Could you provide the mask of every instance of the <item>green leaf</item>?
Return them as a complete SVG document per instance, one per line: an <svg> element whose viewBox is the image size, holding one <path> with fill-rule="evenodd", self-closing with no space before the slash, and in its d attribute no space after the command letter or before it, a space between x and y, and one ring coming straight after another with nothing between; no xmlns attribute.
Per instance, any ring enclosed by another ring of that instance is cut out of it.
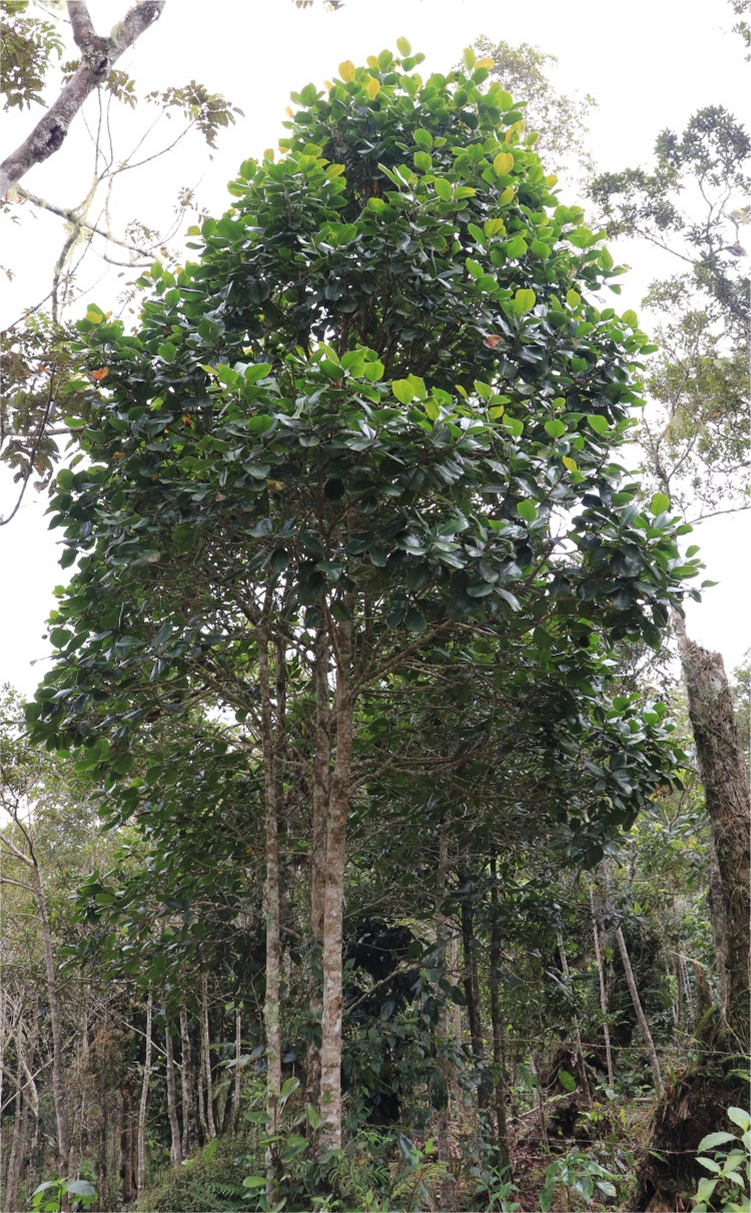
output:
<svg viewBox="0 0 751 1213"><path fill-rule="evenodd" d="M444 178L438 178L433 182L436 193L440 199L447 202L451 200L452 196L452 187L450 182Z"/></svg>
<svg viewBox="0 0 751 1213"><path fill-rule="evenodd" d="M608 434L610 429L607 419L601 415L597 414L587 414L586 419L591 429L600 436L604 436Z"/></svg>
<svg viewBox="0 0 751 1213"><path fill-rule="evenodd" d="M537 509L534 501L527 499L517 503L517 512L527 522L534 522L537 516Z"/></svg>
<svg viewBox="0 0 751 1213"><path fill-rule="evenodd" d="M563 1069L558 1072L558 1080L565 1090L571 1092L575 1090L577 1086L576 1081L570 1073Z"/></svg>
<svg viewBox="0 0 751 1213"><path fill-rule="evenodd" d="M432 158L427 151L417 151L413 157L413 161L416 167L422 171L427 172L431 170L433 163Z"/></svg>
<svg viewBox="0 0 751 1213"><path fill-rule="evenodd" d="M158 347L158 354L164 361L171 362L174 360L177 354L177 348L172 342L165 342Z"/></svg>
<svg viewBox="0 0 751 1213"><path fill-rule="evenodd" d="M635 328L638 326L638 318L636 312L632 310L628 310L623 313L622 320L628 327Z"/></svg>
<svg viewBox="0 0 751 1213"><path fill-rule="evenodd" d="M734 1106L728 1108L727 1113L729 1120L740 1127L744 1132L751 1128L751 1114L744 1109Z"/></svg>
<svg viewBox="0 0 751 1213"><path fill-rule="evenodd" d="M649 508L651 513L656 516L668 510L670 506L670 499L663 493L658 492L654 494L651 500Z"/></svg>
<svg viewBox="0 0 751 1213"><path fill-rule="evenodd" d="M523 256L527 251L527 244L525 240L522 236L518 235L513 238L505 244L505 250L508 257L512 259L517 259Z"/></svg>
<svg viewBox="0 0 751 1213"><path fill-rule="evenodd" d="M545 423L545 429L549 436L554 439L563 436L566 432L566 427L565 423L558 419L554 419Z"/></svg>
<svg viewBox="0 0 751 1213"><path fill-rule="evenodd" d="M204 1148L202 1156L205 1162L209 1161L215 1153L219 1143L219 1139L215 1138Z"/></svg>
<svg viewBox="0 0 751 1213"><path fill-rule="evenodd" d="M465 261L466 269L473 278L478 279L484 276L485 272L484 268L475 260L468 258Z"/></svg>
<svg viewBox="0 0 751 1213"><path fill-rule="evenodd" d="M735 1143L737 1140L734 1135L726 1132L714 1132L705 1136L696 1147L698 1152L717 1148L719 1146L730 1143Z"/></svg>
<svg viewBox="0 0 751 1213"><path fill-rule="evenodd" d="M405 624L411 631L420 632L427 630L427 621L422 613L415 608L410 608L407 612L405 618Z"/></svg>
<svg viewBox="0 0 751 1213"><path fill-rule="evenodd" d="M516 291L514 298L514 308L518 315L522 315L530 311L534 308L536 301L536 296L534 290L523 288Z"/></svg>
<svg viewBox="0 0 751 1213"><path fill-rule="evenodd" d="M249 417L247 424L250 431L255 434L262 434L267 432L274 426L274 420L271 416L264 414Z"/></svg>
<svg viewBox="0 0 751 1213"><path fill-rule="evenodd" d="M396 38L396 44L399 51L402 56L409 56L411 53L411 45L407 38L401 37Z"/></svg>
<svg viewBox="0 0 751 1213"><path fill-rule="evenodd" d="M413 400L416 394L413 384L407 379L400 379L392 381L392 390L393 394L400 403L407 404Z"/></svg>
<svg viewBox="0 0 751 1213"><path fill-rule="evenodd" d="M243 1186L254 1190L263 1188L265 1189L267 1182L266 1178L261 1176L248 1176L243 1179Z"/></svg>
<svg viewBox="0 0 751 1213"><path fill-rule="evenodd" d="M366 362L363 369L363 375L370 381L379 381L383 376L385 368L383 363L379 359L374 361Z"/></svg>

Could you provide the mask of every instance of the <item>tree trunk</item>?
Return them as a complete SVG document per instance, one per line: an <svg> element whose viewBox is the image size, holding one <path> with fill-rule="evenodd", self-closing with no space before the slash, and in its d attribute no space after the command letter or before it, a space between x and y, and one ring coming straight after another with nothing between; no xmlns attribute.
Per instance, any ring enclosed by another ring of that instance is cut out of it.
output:
<svg viewBox="0 0 751 1213"><path fill-rule="evenodd" d="M208 1001L208 974L204 972L201 978L201 1056L205 1081L205 1121L206 1133L209 1141L216 1137L213 1103L213 1081L211 1061Z"/></svg>
<svg viewBox="0 0 751 1213"><path fill-rule="evenodd" d="M193 1117L192 1080L191 1049L187 1009L181 1006L180 1013L181 1055L182 1132L181 1148L183 1157L188 1157L193 1147L194 1138Z"/></svg>
<svg viewBox="0 0 751 1213"><path fill-rule="evenodd" d="M579 1024L578 1015L574 1011L573 1019L576 1053L576 1063L579 1074L579 1081L587 1104L590 1108L592 1103L591 1093L586 1068ZM573 989L571 988L570 973L564 946L562 933L557 932L557 942L561 963L561 968L573 999Z"/></svg>
<svg viewBox="0 0 751 1213"><path fill-rule="evenodd" d="M702 648L687 637L683 621L674 615L689 704L689 711L719 873L720 926L717 932L724 954L717 957L725 972L720 986L724 996L723 1013L743 1053L749 1052L750 929L748 908L751 844L751 803L748 774L738 735L730 691L721 655Z"/></svg>
<svg viewBox="0 0 751 1213"><path fill-rule="evenodd" d="M258 629L258 665L261 696L261 735L264 764L265 819L265 871L264 904L266 957L265 972L264 1019L267 1069L266 1094L267 1133L271 1137L278 1133L279 1100L281 1087L281 1043L280 998L281 970L280 894L278 784L277 770L279 749L276 738L280 725L278 704L275 730L271 694L268 647L270 643L266 623ZM269 1145L266 1152L267 1182L267 1197L270 1203L278 1199L278 1177L273 1147Z"/></svg>
<svg viewBox="0 0 751 1213"><path fill-rule="evenodd" d="M508 1134L506 1096L506 1074L503 1025L500 1009L499 990L501 963L501 931L498 898L496 858L492 858L490 867L491 883L491 933L490 956L490 985L491 1017L493 1040L493 1058L495 1089L495 1104L497 1139L497 1164L499 1169L509 1168L510 1176L511 1160Z"/></svg>
<svg viewBox="0 0 751 1213"><path fill-rule="evenodd" d="M70 1132L62 1070L62 1046L56 969L55 965L50 927L41 875L35 859L31 869L33 877L43 943L46 980L46 991L50 1017L50 1027L53 1048L52 1071L52 1087L57 1127L59 1176L68 1178L70 1156Z"/></svg>
<svg viewBox="0 0 751 1213"><path fill-rule="evenodd" d="M182 1154L180 1128L177 1109L174 1057L171 1022L165 1008L165 1042L166 1064L166 1081L168 1112L171 1136L171 1144L170 1155L172 1166L179 1166L182 1162Z"/></svg>
<svg viewBox="0 0 751 1213"><path fill-rule="evenodd" d="M593 940L597 966L600 1002L602 1018L608 1080L609 1086L613 1088L614 1078L614 1073L610 1031L608 1019L609 1012L607 995L600 942L599 929L595 912L593 884L589 882L590 909L593 932Z"/></svg>
<svg viewBox="0 0 751 1213"><path fill-rule="evenodd" d="M330 789L331 723L327 633L319 627L315 642L315 748L312 766L312 833L311 866L311 950L308 960L308 993L312 1031L307 1050L306 1102L318 1109L320 1102L321 1052L319 1036L322 1010L322 995L321 972L325 899L328 803Z"/></svg>
<svg viewBox="0 0 751 1213"><path fill-rule="evenodd" d="M321 1076L319 1149L340 1149L342 1112L341 1087L342 1014L343 998L342 971L344 881L346 858L346 825L350 794L354 720L354 695L351 670L351 624L345 620L336 627L336 688L335 692L336 746L334 766L331 776L328 804L322 961L323 992L321 1022Z"/></svg>
<svg viewBox="0 0 751 1213"><path fill-rule="evenodd" d="M16 1092L12 1135L6 1175L4 1209L6 1213L16 1213L18 1206L17 1202L18 1186L22 1169L26 1138L27 1110L23 1092L24 1071L21 1061L21 1052L23 1045L21 1038L21 1024L19 1019L16 1033L17 1051Z"/></svg>
<svg viewBox="0 0 751 1213"><path fill-rule="evenodd" d="M485 1054L481 1015L477 958L474 942L474 911L468 896L463 899L461 913L463 952L463 981L469 1026L471 1047L477 1070L478 1077L477 1098L479 1111L485 1110L489 1104L488 1076L485 1065ZM464 875L462 882L466 885L469 879Z"/></svg>
<svg viewBox="0 0 751 1213"><path fill-rule="evenodd" d="M238 1133L241 1109L241 1069L242 1047L242 1019L241 1012L238 1007L235 1012L235 1067L232 1110L232 1133Z"/></svg>
<svg viewBox="0 0 751 1213"><path fill-rule="evenodd" d="M437 1036L437 1061L445 1083L445 1104L438 1110L436 1130L438 1158L448 1169L451 1160L450 1143L450 1102L454 1067L446 1049L450 1033L449 1010L445 995L439 1006L436 1032ZM437 878L437 890L435 906L436 941L436 967L448 980L448 948L449 922L442 907L446 897L449 868L449 856L447 823L444 819L440 827ZM454 1181L447 1173L440 1181L439 1194L439 1209L447 1211L452 1208Z"/></svg>
<svg viewBox="0 0 751 1213"><path fill-rule="evenodd" d="M656 1091L661 1098L664 1093L664 1087L656 1051L649 1027L643 1010L622 929L619 923L615 931L620 953L627 982L632 1001L648 1054Z"/></svg>
<svg viewBox="0 0 751 1213"><path fill-rule="evenodd" d="M152 1046L152 1018L153 1002L151 992L149 991L146 1014L146 1028L145 1053L141 1093L139 1106L137 1148L137 1200L141 1200L145 1184L146 1162L146 1124L151 1068Z"/></svg>

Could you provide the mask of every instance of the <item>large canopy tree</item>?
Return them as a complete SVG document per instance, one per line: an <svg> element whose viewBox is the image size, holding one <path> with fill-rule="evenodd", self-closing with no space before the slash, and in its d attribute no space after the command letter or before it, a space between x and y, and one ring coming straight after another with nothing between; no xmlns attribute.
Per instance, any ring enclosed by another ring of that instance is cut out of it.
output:
<svg viewBox="0 0 751 1213"><path fill-rule="evenodd" d="M658 493L645 513L615 452L630 436L639 356L647 342L631 312L619 317L596 298L620 271L576 208L563 206L523 131L522 113L496 81L484 92L490 66L467 52L462 70L421 80L409 45L400 39L398 59L386 50L359 69L347 61L324 91L309 83L298 95L281 160L246 161L231 186L232 208L195 231L198 258L173 276L159 264L145 277L140 329L131 334L92 304L79 327L89 413L79 425L85 466L60 472L51 525L63 528L63 565L79 564L51 622L59 659L27 712L35 736L51 746L85 746L88 761L137 808L141 791L128 746L163 713L179 717L198 698L233 713L263 774L265 829L266 1008L269 1116L276 1125L280 1080L280 916L279 822L289 784L303 778L310 803L312 955L320 957L320 1057L310 1057L323 1148L341 1140L342 920L347 827L365 698L428 660L465 661L475 681L494 677L496 661L568 669L586 679L592 656L624 640L656 645L698 562L681 556L667 498ZM662 738L645 733L630 762L613 752L597 806L612 826L628 823L671 763ZM591 710L631 715L628 699ZM478 637L488 640L492 659L473 660ZM301 727L300 696L311 707Z"/></svg>

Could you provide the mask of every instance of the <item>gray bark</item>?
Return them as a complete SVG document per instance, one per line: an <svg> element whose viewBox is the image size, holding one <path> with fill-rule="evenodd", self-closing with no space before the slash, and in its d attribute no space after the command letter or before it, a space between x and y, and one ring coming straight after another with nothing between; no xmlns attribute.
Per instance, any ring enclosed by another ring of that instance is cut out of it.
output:
<svg viewBox="0 0 751 1213"><path fill-rule="evenodd" d="M183 1006L180 1010L181 1055L182 1134L181 1147L184 1158L190 1153L193 1143L193 1122L192 1077L191 1050L187 1010Z"/></svg>
<svg viewBox="0 0 751 1213"><path fill-rule="evenodd" d="M97 36L84 0L66 0L75 41L81 53L80 66L74 75L62 89L58 97L24 141L0 165L0 196L5 195L35 165L43 162L60 149L75 117L90 94L106 81L113 65L161 14L166 0L139 0L112 30L109 36Z"/></svg>

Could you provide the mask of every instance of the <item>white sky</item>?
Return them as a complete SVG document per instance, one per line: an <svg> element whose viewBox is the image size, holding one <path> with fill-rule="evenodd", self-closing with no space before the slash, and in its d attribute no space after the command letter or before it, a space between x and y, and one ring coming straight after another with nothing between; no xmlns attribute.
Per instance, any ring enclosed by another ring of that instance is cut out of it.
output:
<svg viewBox="0 0 751 1213"><path fill-rule="evenodd" d="M344 58L359 63L405 36L428 57L419 71L448 70L479 34L516 45L525 41L559 57L553 80L562 92L593 95L599 105L590 122L592 152L601 170L649 165L655 135L666 127L681 131L692 112L705 105L724 105L748 126L747 70L739 38L729 32L734 18L729 4L667 0L630 0L629 4L607 5L601 0L535 0L534 4L507 6L495 0L350 0L338 13L324 13L318 0L312 10L298 11L289 0L211 0L168 0L162 18L118 65L134 75L140 93L195 79L241 108L246 116L219 138L220 147L209 162L204 144L194 140L169 157L122 176L111 210L112 228L136 217L155 224L168 223L178 188L196 185L198 199L215 215L230 205L225 186L242 160L277 144L290 91L331 78ZM0 677L29 695L45 668L45 620L54 603L50 589L64 578L56 564L56 535L45 530L44 505L29 498L11 525L0 528ZM705 522L697 535L710 579L720 582L700 606L688 604L689 631L698 642L723 652L729 670L738 663L750 641L751 570L748 514ZM23 206L17 224L0 215L0 262L17 273L0 302L0 318L6 324L45 295L61 240L60 221ZM80 116L62 151L28 173L23 186L59 205L76 205L86 192L92 171L91 142ZM672 270L632 244L613 253L634 267L623 283L622 308L636 308L652 276ZM83 297L109 309L130 273L121 276L91 258L86 273L98 282ZM142 105L136 112L118 107L115 154L124 157L143 131L149 110ZM96 29L106 32L124 13L130 0L89 0ZM22 140L36 118L27 112L3 116L3 146L10 149ZM0 475L0 513L6 513L10 499L8 475ZM96 122L96 101L90 101L87 113ZM178 128L163 123L165 136Z"/></svg>

